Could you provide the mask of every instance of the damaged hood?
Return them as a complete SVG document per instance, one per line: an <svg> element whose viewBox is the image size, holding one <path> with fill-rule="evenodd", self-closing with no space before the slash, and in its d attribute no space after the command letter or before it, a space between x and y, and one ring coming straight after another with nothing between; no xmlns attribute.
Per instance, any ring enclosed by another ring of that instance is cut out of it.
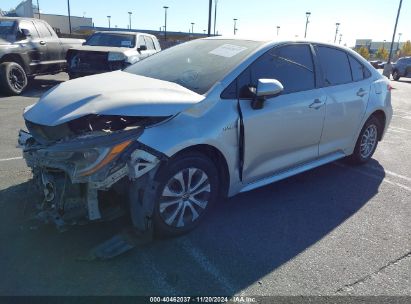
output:
<svg viewBox="0 0 411 304"><path fill-rule="evenodd" d="M134 116L158 117L163 116L171 116L179 113L202 101L205 97L174 83L136 75L121 71L112 72L80 78L62 83L49 91L33 106L26 108L24 118L29 121L40 125L55 126L90 114L103 115Z"/></svg>

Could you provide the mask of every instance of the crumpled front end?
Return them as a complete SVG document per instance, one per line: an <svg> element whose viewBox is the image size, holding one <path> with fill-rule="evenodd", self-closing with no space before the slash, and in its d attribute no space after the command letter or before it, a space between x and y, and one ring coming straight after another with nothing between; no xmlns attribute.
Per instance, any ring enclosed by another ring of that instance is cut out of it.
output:
<svg viewBox="0 0 411 304"><path fill-rule="evenodd" d="M166 159L164 155L138 142L138 138L144 131L145 126L155 123L165 118L105 117L83 117L76 122L72 122L54 127L42 126L26 121L29 132L20 131L19 138L19 144L23 150L23 155L28 166L32 169L34 181L43 196L43 200L37 203L39 211L37 218L47 222L54 222L59 229L64 229L69 225L84 223L89 221L104 220L112 219L129 211L126 200L122 200L121 196L128 193L129 185L156 168Z"/></svg>

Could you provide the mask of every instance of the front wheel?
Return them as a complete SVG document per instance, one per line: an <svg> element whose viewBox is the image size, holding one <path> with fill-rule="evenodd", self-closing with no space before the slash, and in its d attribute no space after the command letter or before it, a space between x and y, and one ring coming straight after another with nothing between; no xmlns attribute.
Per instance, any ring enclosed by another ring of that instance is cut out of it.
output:
<svg viewBox="0 0 411 304"><path fill-rule="evenodd" d="M379 138L381 137L382 127L379 120L376 117L372 116L367 121L362 129L358 138L356 144L354 151L352 155L347 158L351 163L360 165L365 163L369 161L372 157L377 147Z"/></svg>
<svg viewBox="0 0 411 304"><path fill-rule="evenodd" d="M400 78L400 76L397 70L395 70L392 72L392 76L395 81L398 81Z"/></svg>
<svg viewBox="0 0 411 304"><path fill-rule="evenodd" d="M0 65L0 86L5 93L9 95L20 95L27 86L28 82L28 79L24 69L17 63L13 62L5 62Z"/></svg>
<svg viewBox="0 0 411 304"><path fill-rule="evenodd" d="M167 237L181 235L195 228L203 219L207 214L217 197L218 191L218 175L217 170L213 162L207 157L201 154L194 153L183 155L169 162L166 167L162 168L158 174L159 187L157 192L153 217L153 222L155 234L160 237Z"/></svg>

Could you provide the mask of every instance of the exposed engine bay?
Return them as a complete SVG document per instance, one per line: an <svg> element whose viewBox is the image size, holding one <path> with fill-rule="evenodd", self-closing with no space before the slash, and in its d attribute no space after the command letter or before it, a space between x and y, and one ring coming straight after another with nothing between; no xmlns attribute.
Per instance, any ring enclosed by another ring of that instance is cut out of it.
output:
<svg viewBox="0 0 411 304"><path fill-rule="evenodd" d="M141 208L134 206L131 215L135 227L142 231L149 230L149 212L144 213L144 190L150 188L146 185L148 180L152 181L156 170L160 163L167 160L166 156L138 142L139 136L143 133L145 128L160 123L170 117L139 117L88 115L56 126L44 126L25 120L29 132L20 131L19 138L19 144L23 149L23 156L33 173L33 181L43 197L43 201L38 204L37 208L39 212L36 217L44 222L53 223L61 230L65 230L68 226L99 220L110 220L129 212L129 191L134 193L132 200L140 200L137 205L141 204ZM141 178L150 171L150 179ZM132 183L135 183L134 190L129 190ZM118 199L121 195L125 199ZM116 198L112 198L113 193Z"/></svg>

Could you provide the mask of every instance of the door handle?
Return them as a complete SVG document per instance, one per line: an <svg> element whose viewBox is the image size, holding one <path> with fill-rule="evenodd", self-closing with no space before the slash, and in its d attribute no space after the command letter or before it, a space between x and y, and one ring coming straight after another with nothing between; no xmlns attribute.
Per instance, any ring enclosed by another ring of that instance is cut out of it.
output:
<svg viewBox="0 0 411 304"><path fill-rule="evenodd" d="M47 42L43 41L38 42L41 44L39 45L46 45L46 43Z"/></svg>
<svg viewBox="0 0 411 304"><path fill-rule="evenodd" d="M313 103L309 105L309 108L312 108L317 110L317 109L321 108L324 104L326 102L319 100L321 99L315 99Z"/></svg>
<svg viewBox="0 0 411 304"><path fill-rule="evenodd" d="M363 97L368 93L363 89L362 88L357 92L357 96L362 97Z"/></svg>

